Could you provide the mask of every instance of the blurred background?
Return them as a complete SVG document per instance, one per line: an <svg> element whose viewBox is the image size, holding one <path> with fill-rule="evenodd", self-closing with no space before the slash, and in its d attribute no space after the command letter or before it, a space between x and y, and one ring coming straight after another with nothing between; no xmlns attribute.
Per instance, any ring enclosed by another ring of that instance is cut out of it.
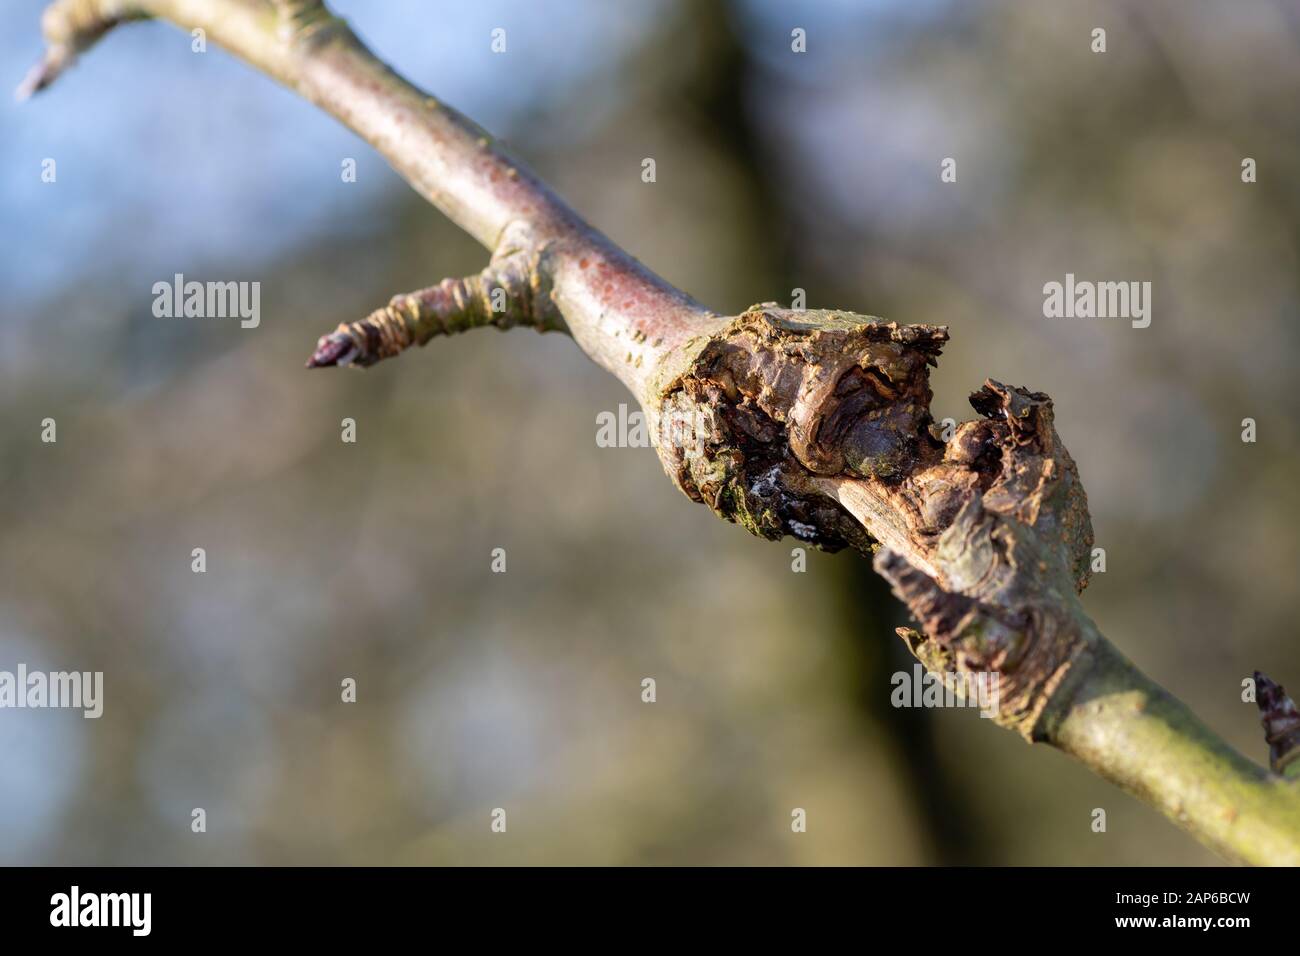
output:
<svg viewBox="0 0 1300 956"><path fill-rule="evenodd" d="M372 150L326 116L215 48L200 56L174 27L147 23L117 30L45 95L0 108L0 668L103 670L106 712L97 722L72 711L0 711L0 863L150 864L1209 864L1217 859L1151 811L1047 748L1031 747L969 711L893 710L890 675L912 664L892 630L907 619L858 556L810 554L806 573L791 573L791 542L763 543L691 506L664 476L651 448L597 448L596 416L632 399L563 336L485 331L435 343L362 374L303 370L317 336L408 291L481 268L486 254L417 197ZM1108 571L1093 578L1086 605L1112 640L1241 750L1263 761L1266 748L1240 682L1257 667L1299 690L1297 284L1300 208L1300 7L1290 0L1039 3L515 0L474 3L335 0L334 7L395 68L503 137L597 226L676 285L727 313L806 289L808 304L951 326L952 340L933 377L936 417L970 418L965 396L988 376L1049 392L1084 480ZM1065 276L1153 282L1153 324L1044 319L1042 285ZM261 282L261 321L153 318L152 285L175 275ZM40 50L38 0L12 0L0 9L3 82L15 86ZM807 809L808 833L791 834L791 808ZM507 836L488 830L495 807L508 810ZM507 574L489 573L491 549L506 549ZM1241 442L1242 418L1257 419L1259 442ZM957 159L957 183L939 182L943 158ZM1258 161L1258 183L1241 182L1242 158ZM657 703L641 703L642 678L657 679ZM39 441L45 417L57 419L57 444ZM207 810L207 834L190 832L194 807ZM357 421L357 443L340 442L342 418ZM507 53L489 52L495 27L506 29ZM1093 28L1107 29L1107 52L1091 52ZM191 572L193 548L206 549L207 573ZM791 52L792 29L806 30L807 53ZM346 677L357 680L357 703L339 700ZM641 182L644 157L656 159L657 182ZM1091 832L1096 807L1107 809L1107 833Z"/></svg>

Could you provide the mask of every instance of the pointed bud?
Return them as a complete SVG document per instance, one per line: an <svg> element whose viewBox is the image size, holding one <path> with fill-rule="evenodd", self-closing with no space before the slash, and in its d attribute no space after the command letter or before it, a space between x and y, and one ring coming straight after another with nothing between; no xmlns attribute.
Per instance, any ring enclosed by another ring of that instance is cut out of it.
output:
<svg viewBox="0 0 1300 956"><path fill-rule="evenodd" d="M1293 776L1300 772L1300 712L1283 688L1256 670L1254 675L1257 695L1257 704L1261 713L1261 721L1270 750L1270 767L1276 773Z"/></svg>

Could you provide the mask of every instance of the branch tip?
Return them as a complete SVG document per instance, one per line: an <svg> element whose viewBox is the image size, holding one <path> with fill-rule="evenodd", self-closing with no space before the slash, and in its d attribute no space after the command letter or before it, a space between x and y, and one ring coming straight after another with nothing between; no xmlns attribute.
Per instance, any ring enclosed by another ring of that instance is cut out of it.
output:
<svg viewBox="0 0 1300 956"><path fill-rule="evenodd" d="M353 337L341 328L337 331L321 336L313 353L306 363L307 368L346 366L352 364L360 354Z"/></svg>
<svg viewBox="0 0 1300 956"><path fill-rule="evenodd" d="M49 85L57 75L57 70L52 67L49 55L43 55L40 60L32 66L14 92L14 98L16 102L24 102Z"/></svg>
<svg viewBox="0 0 1300 956"><path fill-rule="evenodd" d="M46 43L46 51L15 90L15 100L22 102L51 85L85 51L121 22L146 17L145 13L126 0L55 0L45 10L42 17L42 30Z"/></svg>
<svg viewBox="0 0 1300 956"><path fill-rule="evenodd" d="M1270 767L1276 773L1294 777L1300 776L1300 712L1283 687L1257 670L1254 674L1256 689L1256 702L1261 714L1261 722L1270 751Z"/></svg>

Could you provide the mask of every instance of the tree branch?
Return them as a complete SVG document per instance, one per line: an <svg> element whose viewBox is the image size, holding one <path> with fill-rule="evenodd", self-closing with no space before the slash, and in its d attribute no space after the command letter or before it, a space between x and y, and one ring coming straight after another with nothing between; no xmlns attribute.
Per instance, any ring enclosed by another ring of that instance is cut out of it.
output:
<svg viewBox="0 0 1300 956"><path fill-rule="evenodd" d="M532 284L543 274L518 253L495 259L480 274L460 279L447 279L435 286L394 297L387 306L377 310L360 322L341 324L336 331L321 337L307 366L311 368L339 365L366 367L415 345L422 346L435 336L454 334L489 325L503 330L522 325L543 331L564 329L563 321L554 309L538 315L531 308L546 297L543 291Z"/></svg>
<svg viewBox="0 0 1300 956"><path fill-rule="evenodd" d="M485 271L404 296L321 339L309 365L368 365L434 337L485 325L567 331L588 355L623 381L644 406L665 469L687 496L764 538L791 535L828 551L849 546L869 555L924 628L899 631L927 668L995 679L997 720L1032 741L1048 741L1148 803L1229 858L1258 863L1300 863L1300 783L1294 783L1300 719L1281 689L1260 677L1260 702L1273 772L1234 753L1176 700L1141 674L1104 639L1077 599L1088 582L1092 529L1076 466L1056 433L1049 397L989 380L970 399L978 417L960 424L946 444L931 432L929 372L947 339L946 328L896 324L850 313L783 310L768 302L735 317L720 317L659 278L588 225L476 124L410 85L372 55L319 0L55 0L42 21L49 48L19 92L42 90L103 34L121 21L153 16L195 29L340 119L383 154L417 191L493 253Z"/></svg>

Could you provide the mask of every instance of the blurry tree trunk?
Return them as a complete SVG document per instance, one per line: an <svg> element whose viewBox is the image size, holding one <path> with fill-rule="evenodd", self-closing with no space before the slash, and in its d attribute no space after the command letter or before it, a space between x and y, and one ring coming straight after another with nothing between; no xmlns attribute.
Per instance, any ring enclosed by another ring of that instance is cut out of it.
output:
<svg viewBox="0 0 1300 956"><path fill-rule="evenodd" d="M678 27L705 47L698 55L699 65L674 92L677 101L700 113L700 124L714 147L739 170L737 187L745 193L752 217L764 227L748 241L746 259L764 284L759 294L783 299L796 287L815 287L818 298L835 302L842 291L837 280L803 259L795 228L778 196L777 173L769 166L747 94L759 69L739 35L734 6L723 0L709 0L685 8L690 19ZM864 712L892 738L912 804L927 831L925 835L933 858L944 865L971 865L987 858L978 835L982 832L955 782L937 758L934 713L928 708L894 708L883 691L894 672L910 672L913 660L901 642L891 641L881 646L873 644L858 666L858 699ZM899 612L884 581L861 559L842 564L829 586L841 592L836 596L843 625L855 642L879 634ZM799 268L798 278L789 268L792 264Z"/></svg>

